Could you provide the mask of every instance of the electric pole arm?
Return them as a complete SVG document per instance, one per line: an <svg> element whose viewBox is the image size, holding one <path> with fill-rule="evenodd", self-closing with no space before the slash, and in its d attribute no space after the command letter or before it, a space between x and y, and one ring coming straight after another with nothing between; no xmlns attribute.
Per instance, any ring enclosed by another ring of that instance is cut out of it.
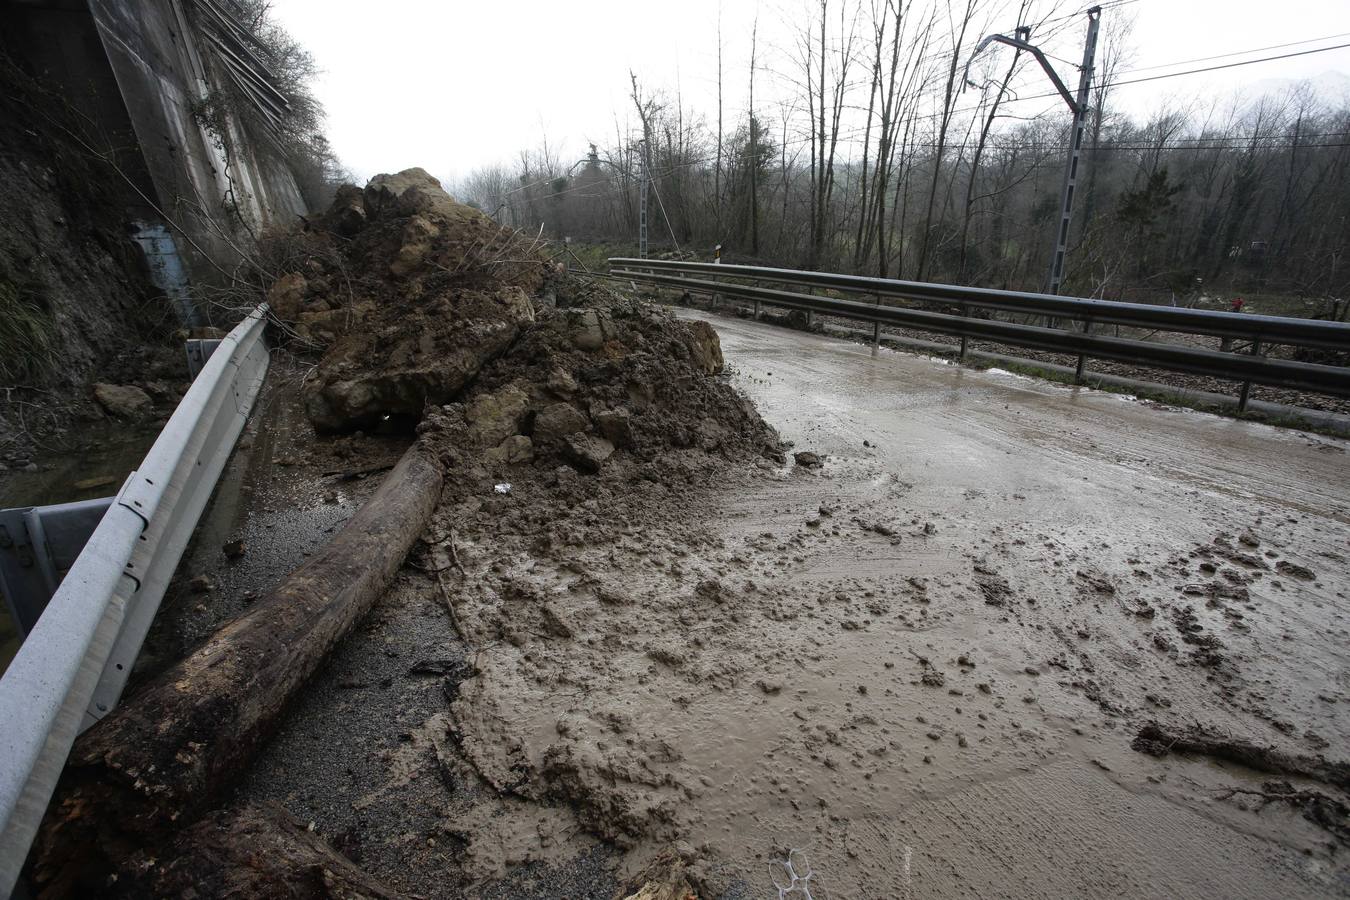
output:
<svg viewBox="0 0 1350 900"><path fill-rule="evenodd" d="M1059 93L1064 99L1072 113L1078 113L1078 103L1040 49L1023 39L1000 34L994 34L985 37L976 47L971 56L971 61L991 43L996 42L1005 44L1032 54L1044 70ZM1029 33L1029 29L1019 28L1017 34ZM968 73L970 62L966 65Z"/></svg>

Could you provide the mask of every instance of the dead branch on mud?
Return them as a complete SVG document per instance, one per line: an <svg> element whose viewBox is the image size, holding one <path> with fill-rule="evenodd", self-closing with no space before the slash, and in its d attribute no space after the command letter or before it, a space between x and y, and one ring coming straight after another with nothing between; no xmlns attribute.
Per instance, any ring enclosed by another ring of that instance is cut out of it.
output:
<svg viewBox="0 0 1350 900"><path fill-rule="evenodd" d="M1259 809L1276 802L1289 805L1302 811L1304 818L1329 832L1342 844L1350 844L1350 806L1319 791L1296 789L1288 782L1264 782L1261 790L1232 788L1218 795L1217 799L1228 800L1238 795L1258 797L1261 801Z"/></svg>
<svg viewBox="0 0 1350 900"><path fill-rule="evenodd" d="M1238 764L1267 774L1307 778L1350 791L1350 762L1329 761L1321 757L1289 754L1274 748L1232 737L1213 733L1198 726L1172 730L1154 720L1142 727L1131 744L1132 749L1158 757L1173 753L1201 755Z"/></svg>
<svg viewBox="0 0 1350 900"><path fill-rule="evenodd" d="M136 854L119 870L115 893L125 896L185 897L202 896L242 898L304 897L316 900L397 900L404 897L362 871L314 832L279 808L245 807L235 811L211 813L177 836L165 852L157 855Z"/></svg>

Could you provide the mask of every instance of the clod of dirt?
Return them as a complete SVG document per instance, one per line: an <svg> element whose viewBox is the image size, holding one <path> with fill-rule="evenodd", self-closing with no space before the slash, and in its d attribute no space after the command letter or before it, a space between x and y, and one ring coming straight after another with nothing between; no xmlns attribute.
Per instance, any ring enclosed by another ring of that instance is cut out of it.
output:
<svg viewBox="0 0 1350 900"><path fill-rule="evenodd" d="M497 446L487 451L484 455L484 460L491 464L500 464L511 465L529 463L534 459L534 448L533 443L529 437L517 434L506 438Z"/></svg>
<svg viewBox="0 0 1350 900"><path fill-rule="evenodd" d="M1289 577L1307 581L1311 581L1316 579L1316 575L1311 569L1285 560L1278 561L1275 567L1278 572Z"/></svg>
<svg viewBox="0 0 1350 900"><path fill-rule="evenodd" d="M582 472L596 473L614 452L614 445L605 438L576 434L569 437L565 444L565 457Z"/></svg>
<svg viewBox="0 0 1350 900"><path fill-rule="evenodd" d="M589 430L590 423L586 416L568 403L560 402L546 407L538 413L535 419L533 430L534 439L542 443L558 441L576 433Z"/></svg>
<svg viewBox="0 0 1350 900"><path fill-rule="evenodd" d="M1007 580L982 561L974 565L975 582L983 598L985 604L998 607L1006 606L1014 594Z"/></svg>

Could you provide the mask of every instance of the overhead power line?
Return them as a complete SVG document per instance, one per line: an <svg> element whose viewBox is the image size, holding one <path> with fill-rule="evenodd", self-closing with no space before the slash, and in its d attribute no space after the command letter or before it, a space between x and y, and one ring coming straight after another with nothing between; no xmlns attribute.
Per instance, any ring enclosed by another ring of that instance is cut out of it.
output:
<svg viewBox="0 0 1350 900"><path fill-rule="evenodd" d="M1131 72L1151 71L1176 66L1228 58L1296 46L1328 40L1334 40L1350 36L1350 32L1336 34L1273 45L1184 60L1134 68Z"/></svg>
<svg viewBox="0 0 1350 900"><path fill-rule="evenodd" d="M1168 73L1140 78L1109 82L1106 86L1116 86L1141 83L1169 78L1221 70L1265 62L1308 55L1350 47L1350 42L1271 56L1250 60L1241 60L1235 62L1172 73ZM1131 74L1135 71L1143 70L1132 70L1123 74Z"/></svg>

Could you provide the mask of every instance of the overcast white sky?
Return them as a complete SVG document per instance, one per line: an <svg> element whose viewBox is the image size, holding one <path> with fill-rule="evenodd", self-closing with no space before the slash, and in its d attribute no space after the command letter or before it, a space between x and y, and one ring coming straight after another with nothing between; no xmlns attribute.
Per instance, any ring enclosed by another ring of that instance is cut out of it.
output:
<svg viewBox="0 0 1350 900"><path fill-rule="evenodd" d="M341 158L358 178L418 165L441 177L458 178L481 164L514 160L522 148L536 146L546 137L568 159L582 156L588 139L613 142L616 111L626 126L630 67L644 83L673 97L678 87L686 108L715 117L717 22L721 13L727 121L746 108L746 78L752 21L759 17L761 55L756 107L771 119L773 98L789 93L783 73L797 23L805 18L805 0L690 0L668 4L623 0L564 3L529 0L393 0L351 5L322 0L274 0L278 20L313 53L324 72L318 92L329 114L329 136ZM1330 0L1132 0L1103 12L1104 26L1113 18L1133 18L1133 58L1123 69L1144 69L1138 77L1350 42L1350 1ZM1119 87L1118 100L1131 114L1144 115L1164 101L1231 95L1238 89L1277 89L1283 79L1315 79L1324 90L1350 94L1350 47L1210 73ZM1044 49L1070 60L1080 60L1085 20ZM1248 55L1155 69L1151 67L1310 39L1322 40ZM1039 74L1026 71L1027 93L1040 93ZM1028 113L1051 108L1054 100L1022 103ZM1077 78L1069 64L1055 63L1066 81Z"/></svg>

